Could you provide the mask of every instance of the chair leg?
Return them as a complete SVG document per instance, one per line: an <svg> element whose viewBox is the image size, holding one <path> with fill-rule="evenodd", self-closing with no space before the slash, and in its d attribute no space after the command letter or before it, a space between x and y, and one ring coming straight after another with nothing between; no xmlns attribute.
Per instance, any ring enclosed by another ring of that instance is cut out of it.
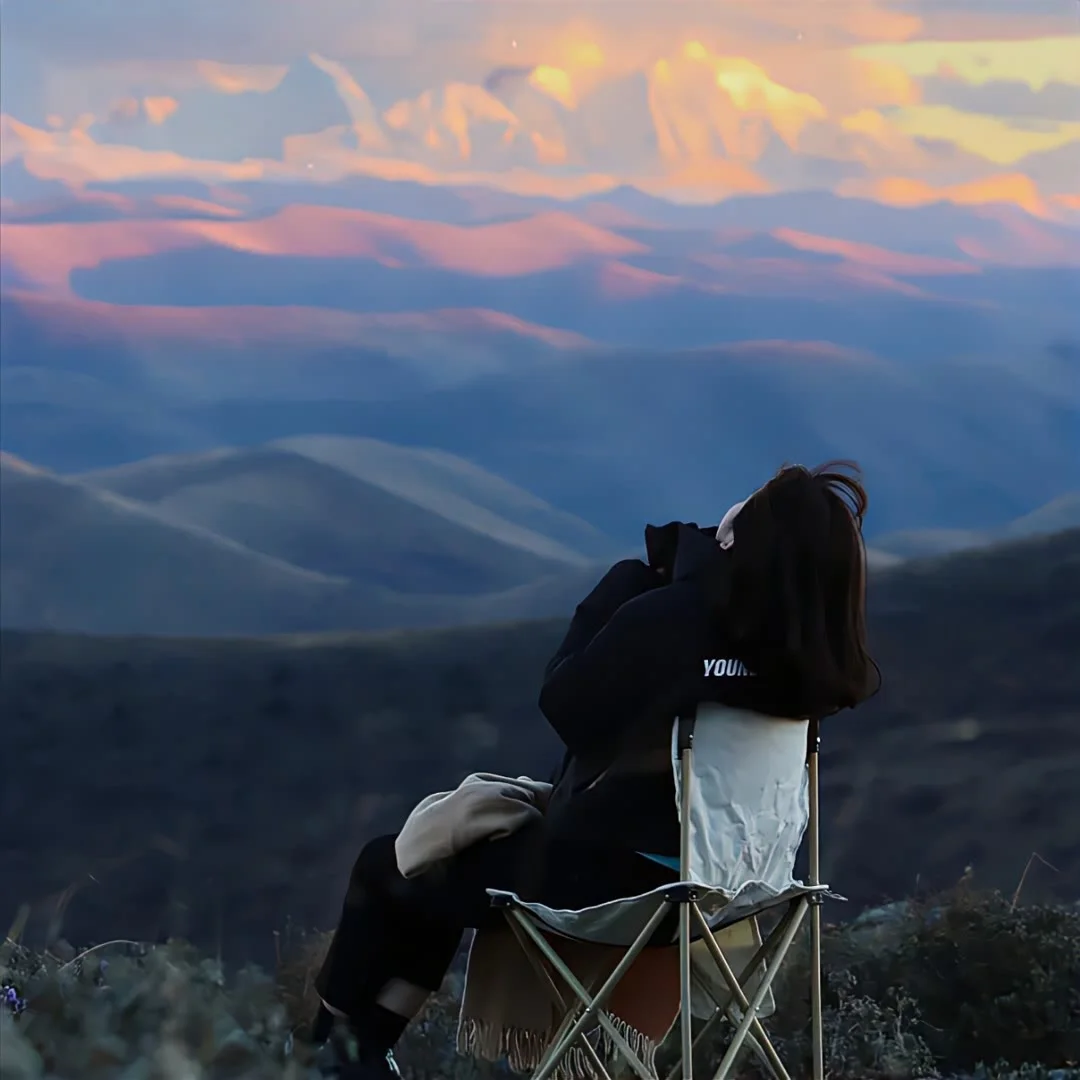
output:
<svg viewBox="0 0 1080 1080"><path fill-rule="evenodd" d="M507 913L507 922L511 931L536 974L546 986L556 1005L564 1010L564 1017L551 1042L537 1066L537 1070L543 1069L565 1033L579 1016L583 1007L580 1003L572 1003L565 999L547 966L530 946L529 940L522 932L520 927L510 913ZM590 1059L599 1076L604 1080L612 1080L603 1061L595 1047L589 1041L586 1033L579 1040L583 1050Z"/></svg>
<svg viewBox="0 0 1080 1080"><path fill-rule="evenodd" d="M812 1059L812 1080L824 1080L824 1049L822 983L822 914L820 903L815 903L811 909L811 955L810 959L811 977Z"/></svg>
<svg viewBox="0 0 1080 1080"><path fill-rule="evenodd" d="M647 944L670 906L666 901L660 904L637 939L624 955L615 969L592 998L573 973L528 918L515 911L513 915L539 951L552 965L585 1007L580 1017L557 1043L552 1056L535 1075L533 1080L547 1080L566 1051L582 1034L591 1022L598 1022L618 1050L628 1061L641 1080L654 1080L650 1072L612 1022L602 1008L604 1002Z"/></svg>
<svg viewBox="0 0 1080 1080"><path fill-rule="evenodd" d="M557 1067L560 1060L573 1049L573 1045L567 1045L560 1054L555 1054L560 1041L581 1014L583 1006L577 1005L568 1011L559 1026L552 1041L541 1058L533 1074L536 1076L551 1063L552 1067ZM612 1076L599 1053L589 1040L588 1033L583 1032L576 1041L590 1061L600 1080L613 1080Z"/></svg>
<svg viewBox="0 0 1080 1080"><path fill-rule="evenodd" d="M693 1054L694 1046L691 1003L692 997L690 938L691 914L691 902L683 901L679 913L680 1010L682 1072L685 1080L693 1080Z"/></svg>
<svg viewBox="0 0 1080 1080"><path fill-rule="evenodd" d="M764 1071L769 1080L785 1080L789 1077L786 1070L782 1073L777 1072L767 1052L760 1042L750 1032L747 1036L746 1042L757 1059L759 1065Z"/></svg>
<svg viewBox="0 0 1080 1080"><path fill-rule="evenodd" d="M763 964L770 962L777 943L797 913L797 903L792 901L787 911L759 947L740 973L737 980L741 988L748 981L753 973ZM727 1014L718 1007L716 1011L699 1032L694 1044L703 1042ZM677 1061L664 1080L681 1080L681 1061Z"/></svg>
<svg viewBox="0 0 1080 1080"><path fill-rule="evenodd" d="M742 1044L755 1022L760 1023L757 1019L757 1014L792 943L808 907L804 898L798 902L795 915L784 931L774 953L773 963L764 974L753 997L748 1003L746 1011L718 1068L713 1080L727 1080L736 1057Z"/></svg>
<svg viewBox="0 0 1080 1080"><path fill-rule="evenodd" d="M708 1034L712 1029L715 1020L722 1016L726 1016L733 1026L739 1024L743 1014L737 1011L730 1002L724 1007L714 996L711 989L698 977L695 981L696 989L711 1001L713 1008L713 1013L709 1020L702 1026L694 1040L694 1052L700 1043L704 1043ZM763 1069L767 1080L785 1080L775 1070L764 1048L751 1031L746 1037L745 1045L756 1057L759 1067ZM738 980L741 987L745 981L747 972L754 970L754 965L748 965L746 971ZM678 1061L672 1071L675 1076L681 1073Z"/></svg>
<svg viewBox="0 0 1080 1080"><path fill-rule="evenodd" d="M757 1010L760 1005L760 1001L752 1007L742 988L740 980L736 977L698 906L693 904L693 912L705 944L723 976L735 1001L750 1021L748 1031L760 1045L773 1071L783 1080L791 1080L788 1073L757 1016ZM750 967L749 974L756 969Z"/></svg>

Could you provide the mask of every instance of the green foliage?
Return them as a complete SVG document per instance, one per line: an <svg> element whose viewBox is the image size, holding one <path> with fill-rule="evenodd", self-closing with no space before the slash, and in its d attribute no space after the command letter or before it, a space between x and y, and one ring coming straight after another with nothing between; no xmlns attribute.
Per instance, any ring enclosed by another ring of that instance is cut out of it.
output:
<svg viewBox="0 0 1080 1080"><path fill-rule="evenodd" d="M1080 1080L1080 1067L1051 1068L1046 1066L1026 1064L1018 1068L1014 1068L1006 1063L1000 1063L992 1067L980 1066L969 1077L962 1080Z"/></svg>
<svg viewBox="0 0 1080 1080"><path fill-rule="evenodd" d="M945 897L882 909L826 933L825 1062L828 1080L1080 1080L1080 907L1015 906L997 895L956 891ZM301 937L283 958L274 979L246 967L228 979L220 964L180 941L151 947L118 942L72 957L33 953L10 942L0 950L0 982L13 985L28 1007L14 1017L0 1005L3 1074L33 1078L45 1073L105 1078L144 1060L169 1077L197 1065L208 1080L235 1075L238 1066L269 1080L307 1078L306 1027L317 1003L311 983L329 941L326 934ZM402 1040L398 1057L407 1080L495 1080L509 1075L504 1065L478 1062L455 1052L461 972L458 966ZM777 1012L765 1024L796 1079L809 1076L810 1050L805 941L777 987ZM715 1065L722 1051L722 1034L701 1056L702 1075ZM758 1077L748 1056L738 1080Z"/></svg>
<svg viewBox="0 0 1080 1080"><path fill-rule="evenodd" d="M942 1076L963 1080L1080 1080L1080 906L1015 905L994 893L976 893L961 887L941 896L875 910L845 926L827 929L823 944L826 983L824 999L825 1065L829 1080L922 1080ZM808 942L803 938L776 986L777 1012L766 1024L783 1056L809 1074L811 1058L808 963ZM706 1054L706 1065L722 1053L722 1034Z"/></svg>
<svg viewBox="0 0 1080 1080"><path fill-rule="evenodd" d="M893 948L868 952L848 969L864 991L880 1002L893 988L900 988L916 1005L923 1021L924 1037L935 1058L955 1068L973 1068L981 1062L1003 1062L1016 1067L1030 1061L1059 1066L1080 1060L1080 908L1059 906L1015 906L997 894L973 894L960 890L942 902L913 906L898 930Z"/></svg>
<svg viewBox="0 0 1080 1080"><path fill-rule="evenodd" d="M939 1075L935 1059L923 1036L923 1026L918 1005L902 988L889 988L880 1000L862 993L851 971L844 970L829 974L828 985L834 1001L824 1017L824 1058L827 1074L833 1078L847 1077L871 1080L925 1080ZM809 1042L805 1035L791 1048L801 1050L798 1058L808 1062Z"/></svg>

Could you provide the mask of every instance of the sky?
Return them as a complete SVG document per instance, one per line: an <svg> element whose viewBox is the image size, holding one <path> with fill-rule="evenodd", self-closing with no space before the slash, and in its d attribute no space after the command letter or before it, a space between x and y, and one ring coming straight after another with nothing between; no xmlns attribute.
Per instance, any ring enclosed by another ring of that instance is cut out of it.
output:
<svg viewBox="0 0 1080 1080"><path fill-rule="evenodd" d="M1048 220L1076 221L1080 212L1080 2L1074 0L605 0L119 0L3 0L0 69L3 122L0 162L20 161L32 175L76 185L146 178L218 181L269 178L326 184L354 174L446 184L481 183L519 193L569 198L626 184L679 201L714 201L730 195L821 188L896 204L1009 202Z"/></svg>

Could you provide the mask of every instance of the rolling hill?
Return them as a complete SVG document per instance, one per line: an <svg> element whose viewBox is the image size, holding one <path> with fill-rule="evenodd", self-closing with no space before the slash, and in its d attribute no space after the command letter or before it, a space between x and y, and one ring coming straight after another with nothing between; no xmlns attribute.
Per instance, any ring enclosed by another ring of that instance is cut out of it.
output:
<svg viewBox="0 0 1080 1080"><path fill-rule="evenodd" d="M396 827L415 800L477 768L544 775L557 761L558 745L535 708L538 679L566 624L559 620L433 632L319 635L226 641L117 638L5 632L0 639L0 711L5 719L5 752L0 759L0 917L27 901L34 909L28 934L41 936L51 920L73 941L180 933L235 958L272 958L274 929L332 925L349 866L364 838ZM1080 893L1080 845L1077 837L1080 681L1080 529L909 565L874 576L870 594L872 648L886 675L883 692L865 708L830 720L823 735L824 873L853 902L829 906L832 919L870 903L953 882L970 866L980 884L1014 890L1033 851L1057 869L1035 864L1024 885L1025 898Z"/></svg>
<svg viewBox="0 0 1080 1080"><path fill-rule="evenodd" d="M474 515L475 528L431 509L419 503L299 453L271 448L144 463L84 482L39 470L9 455L0 456L0 624L11 627L97 632L219 635L444 625L561 613L599 572L590 560L553 540L444 490L451 512ZM444 464L509 500L515 490L448 458ZM543 517L543 505L519 493L526 510ZM573 519L548 510L550 518L573 531Z"/></svg>
<svg viewBox="0 0 1080 1080"><path fill-rule="evenodd" d="M73 477L61 477L0 454L0 625L13 628L109 633L225 635L435 627L567 614L611 561L641 544L619 545L585 522L462 458L440 451L356 438L304 435L254 447L223 448L200 454L162 456ZM871 569L885 569L915 555L984 546L996 540L1053 532L1075 520L1075 497L1066 494L999 530L917 530L882 536L867 549ZM702 522L719 513L699 499ZM569 460L566 497L574 495Z"/></svg>
<svg viewBox="0 0 1080 1080"><path fill-rule="evenodd" d="M1080 528L1080 490L1060 495L1041 506L997 528L981 530L951 529L925 529L905 530L878 536L874 542L875 552L898 559L925 557L980 547L1007 540L1012 540L1070 529Z"/></svg>
<svg viewBox="0 0 1080 1080"><path fill-rule="evenodd" d="M359 464L351 471L284 445L212 452L202 455L156 458L79 478L85 483L150 505L169 520L197 525L299 566L399 592L469 594L514 587L566 566L589 562L579 553L539 533L519 527L458 497L447 487L445 497L456 517L438 513L422 487L414 498L396 492L393 473L372 468L376 482L365 477L363 467L385 444L371 443L366 446L340 448L342 454L352 450ZM402 450L400 457L421 456Z"/></svg>
<svg viewBox="0 0 1080 1080"><path fill-rule="evenodd" d="M303 433L362 434L400 444L435 446L474 461L600 528L624 543L637 543L644 520L709 519L756 487L784 461L817 462L837 457L857 459L864 468L871 497L868 538L921 523L942 528L988 528L1018 517L1080 484L1080 458L1070 452L1080 418L1080 352L1063 354L1060 370L1044 385L1034 380L1038 356L1027 371L964 361L908 364L819 342L769 341L664 353L635 349L569 356L548 365L479 378L465 386L376 403L308 400L290 405L259 400L223 401L176 410L184 420L240 442L266 441ZM1003 443L1001 432L1012 431L1015 442Z"/></svg>
<svg viewBox="0 0 1080 1080"><path fill-rule="evenodd" d="M317 435L368 438L411 447L432 447L462 457L601 529L622 545L637 543L645 519L712 516L756 486L784 460L858 459L865 467L872 498L868 536L920 526L968 530L995 528L1080 485L1080 457L1069 453L1080 419L1080 351L1067 346L1019 353L1012 363L975 362L965 357L898 360L817 340L740 341L699 350L557 347L529 353L507 346L498 371L455 373L455 335L448 334L443 376L434 381L399 356L310 338L305 347L287 337L263 351L221 338L203 348L193 336L171 341L161 326L147 337L103 334L92 319L80 338L77 312L52 320L53 307L15 306L19 318L0 318L0 437L4 450L66 474L108 468L156 455L187 454ZM931 320L916 321L928 338L946 331ZM242 329L255 317L250 310L236 325ZM227 322L212 323L223 336Z"/></svg>
<svg viewBox="0 0 1080 1080"><path fill-rule="evenodd" d="M349 602L347 582L301 568L263 554L201 528L171 522L141 504L35 469L6 455L0 460L0 620L6 625L127 631L189 632L199 625L216 625L225 633L297 620L316 626L328 620L339 626Z"/></svg>
<svg viewBox="0 0 1080 1080"><path fill-rule="evenodd" d="M302 516L316 530L346 529L344 522L324 520L328 516L361 512L369 519L367 527L388 547L391 540L400 545L402 558L411 555L404 532L409 524L431 531L431 514L445 520L443 539L448 547L455 536L463 546L473 540L475 563L490 567L491 577L497 577L507 550L517 551L520 565L503 571L507 584L517 584L561 564L580 565L611 553L613 543L581 519L559 511L534 496L463 459L441 451L397 446L374 439L309 436L281 440L261 448L220 449L206 455L163 457L81 475L83 481L146 502L232 535L220 518L243 511L243 487L256 475L266 476L264 503L273 504L276 514L295 520ZM322 514L313 513L313 506L293 506L289 497L317 500ZM398 519L407 505L413 516L409 521L387 520L387 512L396 508ZM370 553L360 549L351 556L354 566L365 566ZM301 490L288 491L288 470L297 471ZM476 583L466 579L462 591L476 591ZM339 488L314 494L337 483ZM311 565L304 557L292 560Z"/></svg>

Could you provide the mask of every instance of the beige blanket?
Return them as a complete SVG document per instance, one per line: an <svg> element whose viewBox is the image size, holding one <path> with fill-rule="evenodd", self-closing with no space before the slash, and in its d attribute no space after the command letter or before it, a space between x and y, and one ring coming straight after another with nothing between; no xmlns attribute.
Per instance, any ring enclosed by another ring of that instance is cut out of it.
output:
<svg viewBox="0 0 1080 1080"><path fill-rule="evenodd" d="M509 836L531 820L541 818L551 792L551 785L524 777L513 779L489 773L475 773L466 777L454 791L434 793L422 800L410 814L395 843L398 869L405 878L414 877L473 844Z"/></svg>
<svg viewBox="0 0 1080 1080"><path fill-rule="evenodd" d="M564 999L558 1003L506 925L478 930L471 945L458 1030L458 1051L491 1061L505 1056L512 1070L529 1073L535 1069L574 999L559 977L553 976ZM522 777L513 779L492 774L472 774L456 790L428 796L412 812L395 841L399 871L406 877L414 876L472 844L507 836L544 812L551 786ZM679 1012L677 948L645 949L619 986L605 1008L620 1032L651 1069L655 1052ZM551 936L552 945L586 988L596 990L617 964L624 951ZM556 1073L558 1080L591 1080L596 1074L586 1053L578 1047L567 1056ZM603 1038L601 1056L611 1052L610 1040Z"/></svg>

